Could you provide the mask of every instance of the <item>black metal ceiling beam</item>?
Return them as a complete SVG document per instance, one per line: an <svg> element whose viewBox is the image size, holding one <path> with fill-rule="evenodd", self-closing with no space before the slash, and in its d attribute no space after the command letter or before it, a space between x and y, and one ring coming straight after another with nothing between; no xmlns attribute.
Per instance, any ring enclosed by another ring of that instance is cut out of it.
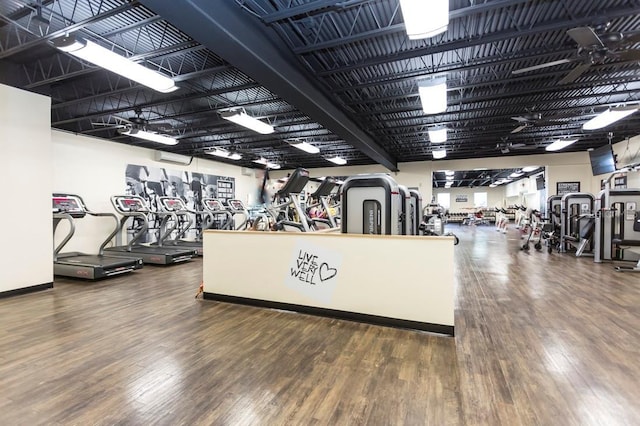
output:
<svg viewBox="0 0 640 426"><path fill-rule="evenodd" d="M206 92L202 92L194 93L190 95L181 97L176 97L165 99L159 101L136 105L134 106L142 109L146 109L167 104L183 102L189 100L197 99L237 91L260 87L257 83L249 83L232 87L213 90ZM92 114L88 114L58 121L50 123L53 126L58 126L88 119L92 119L98 117L116 114L132 110L135 107L132 105L127 105L127 106Z"/></svg>
<svg viewBox="0 0 640 426"><path fill-rule="evenodd" d="M522 56L499 59L495 57L487 57L478 59L469 64L463 65L456 63L449 64L438 69L441 72L453 73L470 71L480 69L490 68L517 62L525 59L535 61L541 58L545 60L549 57L549 53L530 54L526 56ZM376 78L368 78L366 83L351 84L332 89L333 93L353 91L371 87L410 81L415 83L416 78L426 75L425 68L418 70L414 70ZM559 48L554 51L554 55L570 55L575 52L575 48L567 49L563 49ZM534 51L540 52L539 48Z"/></svg>
<svg viewBox="0 0 640 426"><path fill-rule="evenodd" d="M0 53L0 59L3 59L32 48L45 42L85 27L95 22L112 17L131 9L138 4L138 0L132 0L132 1L119 6L99 14L75 23L57 31L52 32L46 35L6 50Z"/></svg>
<svg viewBox="0 0 640 426"><path fill-rule="evenodd" d="M464 102L459 102L463 97L451 99L450 107L458 107L459 110L444 113L437 115L468 113L471 109L461 109L475 103L485 103L505 99L514 100L510 104L504 107L517 105L514 101L521 98L523 103L532 103L526 99L536 93L545 94L549 91L542 88L532 92L526 92L516 97L510 93L503 93L491 96L483 95L472 97L464 97ZM562 101L567 102L571 100L575 100L590 99L594 97L627 94L637 94L639 90L623 90L604 94L589 92L591 93L560 97L561 91L551 94L552 98L533 101L537 106L542 104L555 103ZM413 106L407 105L406 107L382 110L373 110L365 112L360 112L356 114L363 117L382 114L403 113L422 110L421 104L417 101ZM596 88L601 86L595 84L590 88ZM481 106L481 109L486 109L486 107ZM611 84L604 84L603 86L608 86ZM563 109L570 109L569 107ZM423 119L427 117L422 116ZM569 91L575 91L575 89Z"/></svg>
<svg viewBox="0 0 640 426"><path fill-rule="evenodd" d="M299 54L307 54L318 50L327 49L359 41L364 41L369 40L374 37L403 32L405 31L405 24L396 24L390 26L344 37L337 39L320 42L315 44L293 49L294 53ZM530 2L532 0L496 0L491 2L475 5L449 11L450 21L454 19L466 17L502 8L508 7L522 3Z"/></svg>
<svg viewBox="0 0 640 426"><path fill-rule="evenodd" d="M310 117L385 167L393 171L397 170L397 161L380 146L325 94L316 85L298 65L297 58L276 43L279 37L273 30L267 28L252 16L242 11L238 5L232 2L212 2L204 0L192 0L187 3L156 0L142 0L141 3L157 13L223 58L228 62L241 70Z"/></svg>
<svg viewBox="0 0 640 426"><path fill-rule="evenodd" d="M334 0L316 0L316 1L287 8L261 17L262 21L267 24L271 24L276 22L285 20L296 17L296 16L313 14L327 10L344 9L350 7L354 7L360 4L371 1L372 0L350 0L346 1Z"/></svg>
<svg viewBox="0 0 640 426"><path fill-rule="evenodd" d="M470 90L474 90L478 88L485 87L489 88L494 87L501 89L508 85L509 89L520 95L542 93L550 93L548 82L568 74L566 70L561 71L545 72L533 75L513 78L507 81L503 80L491 80L464 85L449 87L448 91L452 92ZM400 93L396 95L380 97L365 98L346 102L346 105L353 107L398 100L405 100L411 98L419 98L418 90L408 93ZM620 76L603 79L599 77L597 85L618 84L637 81L637 77L633 76ZM584 90L585 84L578 82L557 86L558 91L563 91ZM609 67L615 64L607 64L599 66L594 66L590 72L596 72ZM515 83L527 83L518 88L513 87Z"/></svg>
<svg viewBox="0 0 640 426"><path fill-rule="evenodd" d="M11 21L16 21L20 19L28 16L34 12L39 8L45 7L54 2L56 0L44 0L39 3L34 3L30 5L25 6L15 11L6 17ZM7 24L0 20L0 21L0 29Z"/></svg>
<svg viewBox="0 0 640 426"><path fill-rule="evenodd" d="M495 33L457 40L407 51L392 55L379 56L348 65L319 72L317 76L325 76L338 73L342 73L362 68L424 56L467 48L475 46L496 43L517 37L533 36L542 33L562 30L572 27L592 24L595 17L601 20L602 16L589 16L570 20L562 19L540 25L529 26L528 28L521 28L517 32L512 29L501 31ZM614 19L637 14L638 9L635 5L624 7L608 9L606 15L606 19Z"/></svg>

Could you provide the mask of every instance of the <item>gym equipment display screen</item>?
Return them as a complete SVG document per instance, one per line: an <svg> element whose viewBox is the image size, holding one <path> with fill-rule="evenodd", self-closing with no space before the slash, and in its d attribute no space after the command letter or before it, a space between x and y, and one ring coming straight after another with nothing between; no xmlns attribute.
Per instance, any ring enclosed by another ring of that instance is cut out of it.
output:
<svg viewBox="0 0 640 426"><path fill-rule="evenodd" d="M71 197L52 197L52 208L56 211L70 213L76 213L83 212L83 210L76 199Z"/></svg>
<svg viewBox="0 0 640 426"><path fill-rule="evenodd" d="M223 207L219 200L212 199L207 199L206 202L208 209L214 211L218 211L223 210Z"/></svg>
<svg viewBox="0 0 640 426"><path fill-rule="evenodd" d="M244 208L244 206L240 200L229 200L228 202L231 207L235 210L243 210Z"/></svg>
<svg viewBox="0 0 640 426"><path fill-rule="evenodd" d="M145 211L144 205L140 199L136 198L121 198L117 200L117 201L123 212L124 211Z"/></svg>
<svg viewBox="0 0 640 426"><path fill-rule="evenodd" d="M616 171L615 157L611 145L605 145L605 146L595 149L589 152L591 166L593 175L595 176Z"/></svg>
<svg viewBox="0 0 640 426"><path fill-rule="evenodd" d="M172 211L179 211L184 210L187 208L186 207L180 198L170 198L166 199L166 198L161 200L167 210Z"/></svg>

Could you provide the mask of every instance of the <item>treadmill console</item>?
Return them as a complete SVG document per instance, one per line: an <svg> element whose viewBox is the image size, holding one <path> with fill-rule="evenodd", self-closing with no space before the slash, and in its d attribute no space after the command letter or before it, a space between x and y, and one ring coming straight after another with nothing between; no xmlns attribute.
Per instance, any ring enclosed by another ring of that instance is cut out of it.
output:
<svg viewBox="0 0 640 426"><path fill-rule="evenodd" d="M204 200L206 208L210 211L225 211L224 207L220 201L216 199L208 199Z"/></svg>
<svg viewBox="0 0 640 426"><path fill-rule="evenodd" d="M228 204L231 208L232 209L237 212L243 211L246 209L245 208L241 200L233 199L227 201Z"/></svg>
<svg viewBox="0 0 640 426"><path fill-rule="evenodd" d="M52 209L54 213L66 213L70 215L75 218L79 218L84 217L86 213L79 198L69 195L54 195L52 198Z"/></svg>
<svg viewBox="0 0 640 426"><path fill-rule="evenodd" d="M180 211L184 211L187 209L182 199L175 197L162 197L160 198L163 208L167 211L175 212Z"/></svg>
<svg viewBox="0 0 640 426"><path fill-rule="evenodd" d="M123 213L137 212L141 212L146 213L147 211L143 201L140 197L117 197L115 201L118 210Z"/></svg>

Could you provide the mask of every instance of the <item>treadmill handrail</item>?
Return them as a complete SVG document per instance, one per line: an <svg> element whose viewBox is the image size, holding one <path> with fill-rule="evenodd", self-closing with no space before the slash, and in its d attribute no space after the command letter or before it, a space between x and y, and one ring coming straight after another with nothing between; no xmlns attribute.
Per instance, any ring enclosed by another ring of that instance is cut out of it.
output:
<svg viewBox="0 0 640 426"><path fill-rule="evenodd" d="M224 207L218 199L209 197L204 197L201 202L205 212L210 216L210 221L206 229L210 229L215 222L215 215L222 215L226 216L226 220L223 223L221 229L226 230L230 229L233 221L233 213ZM214 209L210 208L206 201L214 200L220 205L221 209Z"/></svg>
<svg viewBox="0 0 640 426"><path fill-rule="evenodd" d="M125 222L131 217L142 219L142 225L137 233L136 232L126 246L126 251L131 251L131 247L144 235L148 232L149 227L147 215L150 211L146 207L143 199L138 196L120 196L116 195L111 197L111 202L117 212L124 216L120 219L117 233L121 233ZM133 210L126 212L122 210L118 207L117 200L123 198L134 198L139 199L142 203L143 208L139 210Z"/></svg>
<svg viewBox="0 0 640 426"><path fill-rule="evenodd" d="M53 232L55 237L55 231L60 220L66 219L69 223L70 227L68 233L58 245L54 247L53 260L55 262L57 261L58 255L62 249L68 242L73 236L75 232L75 226L73 218L69 213L53 213L54 223Z"/></svg>
<svg viewBox="0 0 640 426"><path fill-rule="evenodd" d="M201 214L201 212L197 212L194 210L189 209L181 198L172 196L161 196L159 199L164 213L172 213L176 216L174 221L175 225L171 228L171 232L165 235L161 242L164 242L178 226L178 215L185 217L188 225L185 227L181 227L175 239L167 240L174 243L181 239L194 224L194 220L189 214ZM162 200L174 200L179 202L180 208L168 210ZM163 219L163 224L166 222Z"/></svg>
<svg viewBox="0 0 640 426"><path fill-rule="evenodd" d="M99 247L98 254L100 256L104 256L104 249L118 233L120 228L119 223L118 217L114 213L100 212L94 212L89 209L86 204L84 200L81 196L76 194L60 193L53 193L52 196L55 197L72 197L77 198L80 202L80 206L86 214L96 217L111 217L115 220L115 225L114 229ZM54 258L59 252L59 251L54 253ZM72 220L71 225L75 226ZM73 219L73 216L70 217Z"/></svg>

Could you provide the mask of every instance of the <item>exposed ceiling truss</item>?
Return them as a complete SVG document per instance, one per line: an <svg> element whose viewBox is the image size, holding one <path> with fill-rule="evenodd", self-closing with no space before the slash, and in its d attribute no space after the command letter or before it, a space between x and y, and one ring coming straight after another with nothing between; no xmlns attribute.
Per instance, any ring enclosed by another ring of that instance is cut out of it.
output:
<svg viewBox="0 0 640 426"><path fill-rule="evenodd" d="M449 31L430 39L412 41L406 37L398 0L256 0L167 2L155 0L0 0L0 82L51 96L53 127L125 143L207 158L206 152L216 146L240 152L244 159L233 164L256 166L251 160L262 156L288 167L328 167L327 157L341 155L353 165L378 163L393 171L403 162L432 160L432 151L445 148L449 159L538 154L554 139L569 136L579 138L567 151L582 151L608 143L610 131L615 142L640 134L640 112L602 131L582 131L583 122L609 107L640 102L640 58L633 52L640 49L640 0L569 0L547 1L521 0L451 0ZM54 49L50 40L69 33L76 34L173 78L180 90L162 94ZM424 115L417 92L417 81L436 75L447 75L449 108L442 114ZM178 138L178 146L160 147L119 134L117 127L131 117L140 117L149 128ZM622 37L592 63L586 63L586 49L579 47L566 30L588 26L605 40L622 33ZM275 126L275 134L261 135L220 119L219 111L242 107L247 113ZM437 124L449 128L446 144L430 144L426 130ZM299 151L285 141L305 140L321 148L321 153L313 155ZM554 61L559 64L514 74L518 70ZM581 67L574 81L564 81L569 73ZM513 117L537 117L520 123Z"/></svg>

